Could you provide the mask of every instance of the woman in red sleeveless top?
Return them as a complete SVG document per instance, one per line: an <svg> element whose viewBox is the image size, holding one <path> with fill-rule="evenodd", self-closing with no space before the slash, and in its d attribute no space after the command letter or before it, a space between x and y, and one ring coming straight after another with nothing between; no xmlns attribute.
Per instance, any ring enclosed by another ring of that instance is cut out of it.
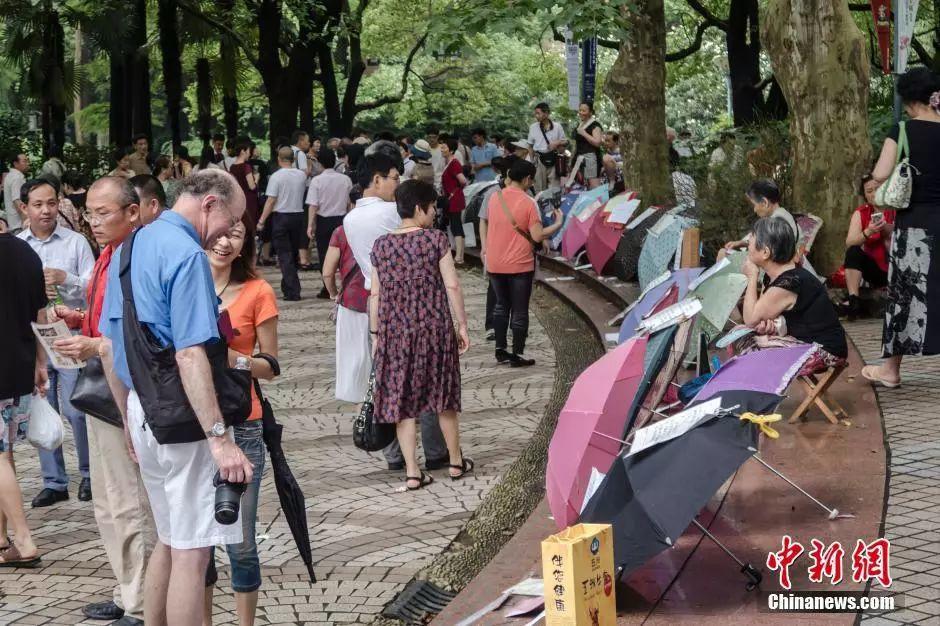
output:
<svg viewBox="0 0 940 626"><path fill-rule="evenodd" d="M879 288L887 286L888 254L895 217L895 210L882 210L874 205L874 195L879 185L869 174L863 178L861 191L867 202L857 207L852 216L846 240L847 248L844 265L848 299L842 306L842 313L853 319L859 316L860 310L859 291L863 278L870 286Z"/></svg>

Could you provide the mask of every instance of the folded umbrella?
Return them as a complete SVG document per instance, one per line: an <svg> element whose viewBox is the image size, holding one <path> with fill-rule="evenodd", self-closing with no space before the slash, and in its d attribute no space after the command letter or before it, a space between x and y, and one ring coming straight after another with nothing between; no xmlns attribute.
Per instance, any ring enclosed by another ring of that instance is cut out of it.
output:
<svg viewBox="0 0 940 626"><path fill-rule="evenodd" d="M722 366L702 388L693 400L695 402L702 398L709 398L728 390L745 391L759 391L775 394L782 394L797 375L805 361L810 357L815 346L808 344L784 348L771 348L750 353L732 358Z"/></svg>
<svg viewBox="0 0 940 626"><path fill-rule="evenodd" d="M306 514L305 498L290 468L282 447L283 426L276 422L270 403L261 393L260 388L256 382L255 387L262 406L262 436L268 450L275 484L282 510L296 545L309 574L311 582L316 582L313 565Z"/></svg>
<svg viewBox="0 0 940 626"><path fill-rule="evenodd" d="M582 507L593 467L605 472L620 450L626 412L638 389L644 373L644 358L648 339L642 336L621 345L609 352L582 372L572 387L549 446L546 473L546 498L558 527L562 529L575 522Z"/></svg>

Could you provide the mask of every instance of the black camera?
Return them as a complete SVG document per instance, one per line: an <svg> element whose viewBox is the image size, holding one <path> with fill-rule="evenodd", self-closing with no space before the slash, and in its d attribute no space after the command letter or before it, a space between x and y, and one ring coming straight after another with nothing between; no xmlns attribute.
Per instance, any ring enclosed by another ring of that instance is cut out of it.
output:
<svg viewBox="0 0 940 626"><path fill-rule="evenodd" d="M247 487L247 483L232 483L221 479L220 474L217 472L213 480L213 484L216 488L215 499L215 518L218 523L228 525L235 523L238 519L240 504L240 500Z"/></svg>

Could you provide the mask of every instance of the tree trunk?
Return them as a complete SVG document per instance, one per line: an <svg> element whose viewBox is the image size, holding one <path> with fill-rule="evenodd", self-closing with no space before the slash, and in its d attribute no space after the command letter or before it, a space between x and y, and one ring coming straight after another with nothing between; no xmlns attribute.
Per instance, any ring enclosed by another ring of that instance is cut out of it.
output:
<svg viewBox="0 0 940 626"><path fill-rule="evenodd" d="M237 81L236 74L237 52L232 37L224 33L219 40L219 50L221 63L224 69L218 77L222 90L223 117L226 135L229 140L234 140L238 135L238 122L239 108L237 96ZM234 0L218 0L217 4L221 12L223 23L232 28L234 27L233 20Z"/></svg>
<svg viewBox="0 0 940 626"><path fill-rule="evenodd" d="M761 81L760 64L761 47L759 33L759 17L757 0L731 0L727 22L726 43L732 92L732 107L735 126L741 127L754 123L764 109L764 95L757 87Z"/></svg>
<svg viewBox="0 0 940 626"><path fill-rule="evenodd" d="M763 23L763 38L777 79L791 111L790 128L793 194L786 202L791 211L813 213L824 219L824 226L813 248L813 262L824 276L838 268L844 256L844 233L852 210L857 203L857 190L861 176L871 168L871 146L868 133L868 106L870 69L865 40L852 18L847 3L824 0L770 0Z"/></svg>
<svg viewBox="0 0 940 626"><path fill-rule="evenodd" d="M202 140L204 148L209 142L212 135L212 91L209 59L202 57L197 59L196 66L197 94L198 124L199 138Z"/></svg>
<svg viewBox="0 0 940 626"><path fill-rule="evenodd" d="M147 46L147 30L146 21L147 13L146 0L135 0L134 5L132 44L133 45L132 56L133 69L130 77L133 87L130 98L132 102L129 139L134 135L140 133L146 134L151 144L153 140L152 135L151 104L149 54Z"/></svg>
<svg viewBox="0 0 940 626"><path fill-rule="evenodd" d="M158 9L158 26L164 84L166 96L168 121L174 153L178 150L182 142L182 100L183 94L181 57L182 49L179 33L179 16L177 0L159 0Z"/></svg>
<svg viewBox="0 0 940 626"><path fill-rule="evenodd" d="M665 133L665 60L666 38L663 0L639 0L623 11L629 32L622 44L617 58L605 81L604 92L612 101L618 116L626 188L638 191L645 205L673 202L674 196L669 167L668 148Z"/></svg>
<svg viewBox="0 0 940 626"><path fill-rule="evenodd" d="M44 23L42 29L43 40L41 53L46 75L40 99L41 117L44 157L48 157L52 153L58 154L65 144L65 107L69 97L64 88L64 71L65 67L64 56L64 34L58 12L48 5L42 16Z"/></svg>
<svg viewBox="0 0 940 626"><path fill-rule="evenodd" d="M85 92L84 85L81 85L73 97L73 114L75 138L75 143L78 145L84 144L85 140L80 118L80 113L85 104ZM86 60L83 42L83 35L81 26L76 26L74 32L74 36L73 59L76 66L81 66Z"/></svg>
<svg viewBox="0 0 940 626"><path fill-rule="evenodd" d="M114 145L125 145L128 139L124 130L126 126L125 121L128 116L128 108L129 104L125 98L126 88L126 78L127 70L124 57L120 50L112 49L109 53L110 79L109 84L110 88L109 99L109 130L108 143Z"/></svg>

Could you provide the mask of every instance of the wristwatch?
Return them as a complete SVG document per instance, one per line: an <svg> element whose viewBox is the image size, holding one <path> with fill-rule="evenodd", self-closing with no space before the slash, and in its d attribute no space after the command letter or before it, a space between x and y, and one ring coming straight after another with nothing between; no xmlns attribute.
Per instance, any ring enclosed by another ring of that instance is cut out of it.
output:
<svg viewBox="0 0 940 626"><path fill-rule="evenodd" d="M224 436L226 432L226 427L224 422L215 422L210 430L205 431L207 438L211 437L220 438Z"/></svg>

